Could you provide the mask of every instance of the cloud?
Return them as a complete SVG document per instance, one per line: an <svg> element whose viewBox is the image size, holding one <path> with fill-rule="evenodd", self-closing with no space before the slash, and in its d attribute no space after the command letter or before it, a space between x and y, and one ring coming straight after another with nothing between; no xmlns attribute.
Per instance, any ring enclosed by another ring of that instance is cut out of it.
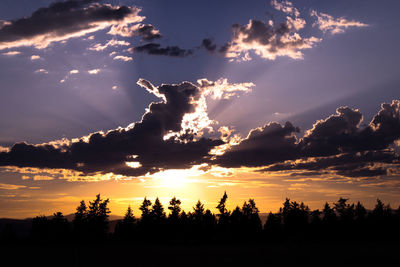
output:
<svg viewBox="0 0 400 267"><path fill-rule="evenodd" d="M79 70L75 69L74 69L70 71L60 80L60 83L65 83L70 76L75 74L79 74L80 72Z"/></svg>
<svg viewBox="0 0 400 267"><path fill-rule="evenodd" d="M8 152L9 150L9 148L0 146L0 152Z"/></svg>
<svg viewBox="0 0 400 267"><path fill-rule="evenodd" d="M128 26L132 24L140 22L145 18L137 14L142 10L136 7L124 6L113 6L109 4L98 4L99 0L69 0L62 2L56 2L45 8L41 8L37 10L29 17L8 21L0 28L0 50L8 48L24 46L34 46L35 48L42 49L54 42L59 42L67 40L71 38L84 36L84 35L108 28Z"/></svg>
<svg viewBox="0 0 400 267"><path fill-rule="evenodd" d="M356 177L363 176L365 177L381 175L387 175L391 165L400 165L399 156L390 150L383 150L379 151L367 151L355 153L345 153L337 155L324 157L313 157L279 163L274 164L260 171L266 172L289 171L291 174L306 175L311 171L320 174L333 174L348 177Z"/></svg>
<svg viewBox="0 0 400 267"><path fill-rule="evenodd" d="M32 55L30 59L32 60L32 61L41 59L42 58L38 55Z"/></svg>
<svg viewBox="0 0 400 267"><path fill-rule="evenodd" d="M131 57L124 56L118 55L120 56L116 56L112 59L116 60L120 60L126 62L132 61L134 59Z"/></svg>
<svg viewBox="0 0 400 267"><path fill-rule="evenodd" d="M138 53L145 53L151 55L158 55L176 57L185 57L193 54L193 50L190 50L182 49L177 46L168 46L163 48L160 44L154 43L151 43L140 46L134 47L134 51Z"/></svg>
<svg viewBox="0 0 400 267"><path fill-rule="evenodd" d="M125 41L120 41L113 39L111 40L110 40L105 44L104 45L100 44L96 44L93 46L89 48L89 50L100 51L102 51L109 47L124 46L130 46L131 44L129 42Z"/></svg>
<svg viewBox="0 0 400 267"><path fill-rule="evenodd" d="M66 169L80 173L83 181L88 174L93 175L103 174L137 176L169 169L177 169L188 168L201 162L210 157L209 151L215 147L223 144L222 139L205 137L200 133L205 129L210 129L210 123L206 111L206 97L211 95L211 84L218 84L232 95L235 87L238 93L245 91L240 88L247 84L230 84L226 82L208 82L208 86L197 86L189 82L183 82L179 84L163 84L159 86L154 86L148 80L140 79L137 83L149 92L160 98L160 102L151 103L140 121L132 124L125 128L120 128L106 132L93 133L85 137L68 142L64 140L44 144L34 145L23 143L18 143L14 145L7 151L0 152L0 166L15 166L19 168Z"/></svg>
<svg viewBox="0 0 400 267"><path fill-rule="evenodd" d="M48 74L48 71L44 69L39 69L35 71L35 73L39 73Z"/></svg>
<svg viewBox="0 0 400 267"><path fill-rule="evenodd" d="M217 156L214 163L224 167L257 167L268 166L261 170L270 172L279 171L323 171L338 175L351 177L364 176L374 176L398 173L400 169L400 160L393 147L396 141L400 139L400 100L393 100L393 102L382 104L381 109L367 126L361 127L363 118L361 113L356 109L345 107L338 108L336 113L323 120L317 121L310 130L306 131L304 137L298 140L295 135L299 130L288 121L284 126L278 123L271 123L251 131L247 137L226 150L224 154Z"/></svg>
<svg viewBox="0 0 400 267"><path fill-rule="evenodd" d="M282 1L272 0L271 3L271 7L272 5L275 9L280 11L289 15L293 15L297 17L300 16L300 12L294 7L293 3L292 3L288 1Z"/></svg>
<svg viewBox="0 0 400 267"><path fill-rule="evenodd" d="M319 29L325 33L328 32L333 35L334 34L344 33L347 28L354 27L358 28L362 27L366 27L370 25L364 23L353 20L348 20L343 17L340 17L336 19L334 18L330 15L312 10L311 12L311 16L316 17L317 21L312 25L314 26L318 26Z"/></svg>
<svg viewBox="0 0 400 267"><path fill-rule="evenodd" d="M108 34L113 35L118 35L124 37L126 37L141 36L143 41L153 41L153 40L161 38L162 36L159 31L154 26L150 24L136 24L131 26L129 25L123 24L121 25L116 25L112 27L108 33Z"/></svg>
<svg viewBox="0 0 400 267"><path fill-rule="evenodd" d="M155 29L155 28L153 25L149 24L140 24L136 32L137 35L141 36L144 41L153 41L153 40L161 38L162 36L159 31L160 30Z"/></svg>
<svg viewBox="0 0 400 267"><path fill-rule="evenodd" d="M16 190L24 188L26 188L26 186L22 185L18 185L8 184L0 183L0 189L7 190Z"/></svg>
<svg viewBox="0 0 400 267"><path fill-rule="evenodd" d="M74 69L76 70L72 70L68 73L71 74L78 74L79 72L79 70L78 70Z"/></svg>
<svg viewBox="0 0 400 267"><path fill-rule="evenodd" d="M206 49L206 50L210 52L214 52L216 50L217 46L218 45L214 44L212 40L208 38L204 39L203 40L201 46L202 47Z"/></svg>
<svg viewBox="0 0 400 267"><path fill-rule="evenodd" d="M287 14L286 21L277 24L272 20L265 22L259 20L251 19L247 25L243 25L235 24L232 26L233 34L232 40L220 48L219 51L225 54L226 57L232 60L243 61L251 60L250 51L265 59L274 60L278 57L285 56L294 59L302 59L303 55L302 50L311 48L323 39L312 37L302 37L298 31L306 26L306 21L299 17L300 13L291 2L285 1L279 2L275 0L270 3L274 8Z"/></svg>
<svg viewBox="0 0 400 267"><path fill-rule="evenodd" d="M118 88L117 84L116 86L115 84L113 87L112 85L112 90L117 90Z"/></svg>
<svg viewBox="0 0 400 267"><path fill-rule="evenodd" d="M22 53L18 51L8 51L10 52L5 52L1 54L7 56L12 56L19 55Z"/></svg>
<svg viewBox="0 0 400 267"><path fill-rule="evenodd" d="M295 134L299 132L298 128L293 126L290 122L288 122L283 126L278 123L270 123L262 127L251 130L247 137L240 142L240 144L233 146L215 161L221 166L226 167L252 167L263 166L293 158L298 154L297 147L297 139Z"/></svg>
<svg viewBox="0 0 400 267"><path fill-rule="evenodd" d="M33 178L34 181L45 181L54 180L54 178L50 176L38 175L34 175Z"/></svg>
<svg viewBox="0 0 400 267"><path fill-rule="evenodd" d="M197 81L197 82L204 91L214 99L228 99L235 95L239 92L249 93L255 85L254 83L237 83L233 84L229 83L227 79L222 78L214 82L204 78Z"/></svg>
<svg viewBox="0 0 400 267"><path fill-rule="evenodd" d="M92 75L96 75L97 74L102 70L98 69L91 69L93 70L88 70L88 73Z"/></svg>

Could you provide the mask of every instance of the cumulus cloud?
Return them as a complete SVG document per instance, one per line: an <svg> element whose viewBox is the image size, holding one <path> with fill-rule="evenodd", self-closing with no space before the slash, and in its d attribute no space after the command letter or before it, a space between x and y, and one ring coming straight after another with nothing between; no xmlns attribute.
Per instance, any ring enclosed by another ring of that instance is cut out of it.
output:
<svg viewBox="0 0 400 267"><path fill-rule="evenodd" d="M344 17L334 18L330 15L312 10L311 12L311 16L316 17L317 21L313 24L313 26L317 26L320 30L324 32L328 32L331 34L335 34L344 33L347 28L354 27L358 28L362 27L366 27L370 25L358 21L352 20L348 20Z"/></svg>
<svg viewBox="0 0 400 267"><path fill-rule="evenodd" d="M41 59L42 58L38 55L32 55L30 59L33 61Z"/></svg>
<svg viewBox="0 0 400 267"><path fill-rule="evenodd" d="M145 53L151 55L158 55L176 57L185 57L193 54L193 50L190 49L188 50L180 48L177 46L173 46L161 47L161 45L156 43L150 43L140 46L134 47L134 52L141 53Z"/></svg>
<svg viewBox="0 0 400 267"><path fill-rule="evenodd" d="M18 51L8 51L10 52L5 52L1 54L7 56L12 56L19 55L22 53Z"/></svg>
<svg viewBox="0 0 400 267"><path fill-rule="evenodd" d="M37 10L29 17L23 18L2 23L0 30L0 50L3 49L22 46L33 46L39 49L44 48L54 42L59 42L67 40L71 38L84 36L84 35L108 28L128 26L143 21L144 17L138 15L141 10L137 7L123 6L113 6L109 4L99 4L100 0L69 0L62 2L56 2L45 8L41 8Z"/></svg>
<svg viewBox="0 0 400 267"><path fill-rule="evenodd" d="M113 39L111 40L110 40L106 43L104 45L100 44L96 44L89 48L89 50L100 51L102 51L109 47L124 46L130 46L131 44L129 42L121 40L120 41Z"/></svg>
<svg viewBox="0 0 400 267"><path fill-rule="evenodd" d="M312 157L278 163L272 165L266 168L261 170L267 172L288 171L296 175L306 175L310 172L329 174L333 174L348 177L368 177L372 176L385 175L389 174L390 166L394 165L398 166L400 164L399 157L397 154L390 150L383 150L379 151L366 151L355 153L345 153L337 155L324 157Z"/></svg>
<svg viewBox="0 0 400 267"><path fill-rule="evenodd" d="M153 40L161 38L162 36L159 31L160 30L154 29L156 28L152 25L150 24L141 24L136 31L136 34L140 36L141 36L144 41L153 41Z"/></svg>
<svg viewBox="0 0 400 267"><path fill-rule="evenodd" d="M118 60L126 62L132 61L133 59L132 57L124 56L118 55L120 56L116 56L112 59L117 60Z"/></svg>
<svg viewBox="0 0 400 267"><path fill-rule="evenodd" d="M210 52L214 52L216 50L217 46L218 45L214 44L212 40L208 38L204 39L203 40L201 46L202 47L206 49L206 50Z"/></svg>
<svg viewBox="0 0 400 267"><path fill-rule="evenodd" d="M292 3L288 1L282 1L272 0L271 3L271 4L275 9L283 12L287 14L296 16L296 17L300 16L300 13L297 8L294 7L293 3Z"/></svg>
<svg viewBox="0 0 400 267"><path fill-rule="evenodd" d="M91 69L93 70L88 70L88 73L92 75L96 75L97 74L102 70L98 69Z"/></svg>
<svg viewBox="0 0 400 267"><path fill-rule="evenodd" d="M300 132L298 128L293 126L289 121L285 125L281 125L278 123L270 123L260 128L250 131L249 135L237 145L233 146L220 157L216 160L218 164L224 167L240 167L244 166L251 167L263 166L277 162L290 159L298 154L297 147L297 141L295 133Z"/></svg>
<svg viewBox="0 0 400 267"><path fill-rule="evenodd" d="M322 171L338 175L351 177L384 175L398 172L400 165L399 157L393 149L393 145L400 137L400 100L393 100L393 102L382 104L381 109L367 126L361 127L363 118L359 110L343 107L338 108L336 113L323 120L317 121L310 130L306 131L304 137L298 140L295 135L299 130L288 121L284 126L278 123L270 123L263 127L252 130L248 136L237 144L230 147L224 154L217 157L214 163L224 167L257 167L268 166L261 171Z"/></svg>
<svg viewBox="0 0 400 267"><path fill-rule="evenodd" d="M35 71L35 73L39 73L48 74L48 71L45 69L39 69Z"/></svg>
<svg viewBox="0 0 400 267"><path fill-rule="evenodd" d="M161 38L162 36L159 30L156 29L153 25L149 24L138 24L132 25L126 24L123 24L119 25L112 26L108 34L113 35L118 35L124 37L126 37L141 36L143 41L153 41L153 40Z"/></svg>
<svg viewBox="0 0 400 267"><path fill-rule="evenodd" d="M274 8L287 14L286 21L277 24L272 20L265 22L259 20L251 19L247 25L234 24L232 27L233 32L233 36L231 41L220 48L220 52L224 53L226 57L232 60L247 61L252 59L250 53L252 51L257 55L265 59L274 60L278 57L285 56L295 59L303 59L303 54L302 50L311 48L323 39L312 37L302 37L298 31L305 27L306 23L304 19L300 18L300 12L295 8L291 2L285 1L279 2L275 0L270 3Z"/></svg>
<svg viewBox="0 0 400 267"><path fill-rule="evenodd" d="M240 92L248 93L256 85L253 83L237 83L233 84L229 83L227 79L221 78L216 81L210 81L205 78L197 80L198 84L202 87L204 91L214 99L228 99Z"/></svg>
<svg viewBox="0 0 400 267"><path fill-rule="evenodd" d="M21 168L28 167L48 169L66 169L83 174L111 174L136 176L168 169L187 168L200 163L210 156L208 151L224 143L221 139L201 136L200 132L209 126L210 121L207 116L205 97L212 95L210 85L204 86L197 86L189 82L183 82L179 84L164 84L156 87L146 80L140 79L137 83L149 92L160 98L160 102L151 103L140 121L132 124L125 128L119 128L106 133L102 132L93 133L88 136L68 142L64 141L35 145L20 143L14 145L7 151L0 152L0 166L15 166ZM221 82L215 82L215 84L223 84L231 95L234 87L238 88L237 93L241 92L240 88L245 85L238 85Z"/></svg>

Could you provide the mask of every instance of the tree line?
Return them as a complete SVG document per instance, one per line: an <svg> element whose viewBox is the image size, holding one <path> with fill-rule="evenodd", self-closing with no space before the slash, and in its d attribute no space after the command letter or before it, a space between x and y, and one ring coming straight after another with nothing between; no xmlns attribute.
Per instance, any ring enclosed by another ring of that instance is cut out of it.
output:
<svg viewBox="0 0 400 267"><path fill-rule="evenodd" d="M169 243L174 242L205 243L282 242L290 241L311 242L341 242L345 240L355 242L374 242L379 241L396 242L400 236L400 207L395 210L378 199L373 210L367 210L360 202L349 204L348 199L342 198L332 205L325 203L322 209L311 210L307 205L286 199L277 213L269 213L263 226L255 200L250 199L231 211L226 206L228 196L225 191L216 208L218 212L214 214L199 200L190 212L185 212L181 207L181 201L175 197L169 200L168 213L157 197L153 202L145 197L139 208L141 215L139 219L135 217L129 205L123 219L118 221L113 231L110 231L109 210L109 199L102 199L99 193L95 199L87 204L82 200L76 209L72 222L68 221L61 212L57 212L50 218L43 216L38 216L31 220L30 236L25 241L44 243L61 243L114 242L118 243L147 242ZM17 241L12 233L12 227L5 227L1 236L3 242Z"/></svg>

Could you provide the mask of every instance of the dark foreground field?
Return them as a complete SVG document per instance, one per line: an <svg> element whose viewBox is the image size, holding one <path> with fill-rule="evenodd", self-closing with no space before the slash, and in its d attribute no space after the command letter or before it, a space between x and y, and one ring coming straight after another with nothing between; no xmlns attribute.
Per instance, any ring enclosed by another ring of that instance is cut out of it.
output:
<svg viewBox="0 0 400 267"><path fill-rule="evenodd" d="M224 245L207 246L203 245L144 245L136 244L131 246L113 245L62 246L58 245L54 246L13 245L0 247L1 261L1 266L96 266L147 266L151 267L172 266L307 266L400 266L400 244L389 245L385 244L365 244L304 244Z"/></svg>

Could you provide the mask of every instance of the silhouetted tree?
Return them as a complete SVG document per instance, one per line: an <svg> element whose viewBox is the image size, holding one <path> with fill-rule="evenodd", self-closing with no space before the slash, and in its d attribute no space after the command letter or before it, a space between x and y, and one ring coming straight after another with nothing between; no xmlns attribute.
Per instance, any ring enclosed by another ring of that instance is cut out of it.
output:
<svg viewBox="0 0 400 267"><path fill-rule="evenodd" d="M282 216L284 227L286 231L291 234L296 234L302 232L304 232L306 227L308 223L309 214L309 210L308 206L304 205L304 203L300 203L300 204L295 201L291 201L287 197L283 205L282 212Z"/></svg>
<svg viewBox="0 0 400 267"><path fill-rule="evenodd" d="M223 197L220 200L216 208L218 209L219 213L217 214L218 220L219 229L222 231L226 231L227 225L228 225L230 212L227 210L226 206L226 202L228 197L225 190Z"/></svg>
<svg viewBox="0 0 400 267"><path fill-rule="evenodd" d="M32 219L31 235L32 239L36 241L41 243L48 242L50 238L50 222L46 217L42 215L43 216L38 216Z"/></svg>
<svg viewBox="0 0 400 267"><path fill-rule="evenodd" d="M103 240L106 238L108 231L108 218L110 212L108 206L110 199L102 200L100 194L97 194L95 200L89 202L89 206L87 214L88 228L91 241L92 240Z"/></svg>
<svg viewBox="0 0 400 267"><path fill-rule="evenodd" d="M313 210L310 214L311 218L311 224L314 226L316 226L320 224L321 222L321 214L322 214L320 210L319 209L315 209L317 210Z"/></svg>
<svg viewBox="0 0 400 267"><path fill-rule="evenodd" d="M157 197L155 201L153 207L152 205L151 215L154 221L158 222L162 222L166 217L166 212L165 214L164 208L160 201L158 197Z"/></svg>
<svg viewBox="0 0 400 267"><path fill-rule="evenodd" d="M55 213L54 213L50 223L51 225L51 240L58 242L67 241L67 240L69 236L69 224L67 220L63 215L62 212L57 212Z"/></svg>
<svg viewBox="0 0 400 267"><path fill-rule="evenodd" d="M138 223L138 234L140 239L145 240L152 238L153 233L152 232L152 223L151 208L152 202L145 197L142 203L139 208L141 212L141 217Z"/></svg>
<svg viewBox="0 0 400 267"><path fill-rule="evenodd" d="M181 201L175 197L174 197L170 200L168 208L170 210L170 214L168 217L168 225L169 229L168 230L169 234L169 238L174 240L180 238L181 234L179 233L182 232L180 221L180 217L181 209L180 204L181 206Z"/></svg>
<svg viewBox="0 0 400 267"><path fill-rule="evenodd" d="M242 220L243 230L245 234L248 238L253 239L257 238L262 229L262 224L261 220L259 216L259 211L254 200L255 199L249 199L248 202L244 202L242 209L243 216Z"/></svg>
<svg viewBox="0 0 400 267"><path fill-rule="evenodd" d="M243 239L244 233L244 227L245 229L244 222L244 217L242 212L238 205L232 212L231 212L229 220L230 229L231 233L230 236L237 240L239 240Z"/></svg>
<svg viewBox="0 0 400 267"><path fill-rule="evenodd" d="M179 219L179 215L181 211L181 206L180 208L181 202L181 201L175 197L170 200L168 208L171 212L169 216L169 219L175 221L177 221Z"/></svg>
<svg viewBox="0 0 400 267"><path fill-rule="evenodd" d="M74 235L77 240L78 241L82 241L87 238L87 214L87 207L84 200L82 200L79 205L76 209L75 215L73 221L73 227Z"/></svg>
<svg viewBox="0 0 400 267"><path fill-rule="evenodd" d="M134 216L133 212L130 206L128 206L128 208L123 219L117 223L114 233L117 239L126 242L131 241L135 236L136 224L136 220Z"/></svg>
<svg viewBox="0 0 400 267"><path fill-rule="evenodd" d="M151 236L156 239L162 239L167 234L166 231L166 224L165 226L166 218L166 214L164 210L164 208L160 201L158 197L157 197L153 205L150 213L151 219L150 223L151 231L152 232Z"/></svg>
<svg viewBox="0 0 400 267"><path fill-rule="evenodd" d="M152 204L150 200L149 200L145 197L139 209L142 212L141 217L141 221L145 221L150 219L151 210L151 206Z"/></svg>
<svg viewBox="0 0 400 267"><path fill-rule="evenodd" d="M193 211L192 216L195 223L200 224L202 222L205 210L204 211L204 206L199 199L195 206L194 208L193 206Z"/></svg>
<svg viewBox="0 0 400 267"><path fill-rule="evenodd" d="M279 239L282 239L282 230L283 230L281 214L280 213L276 214L274 214L270 212L267 218L266 222L264 226L264 231L266 236L266 240L269 241L275 241Z"/></svg>
<svg viewBox="0 0 400 267"><path fill-rule="evenodd" d="M209 239L214 238L215 235L216 219L215 215L208 209L204 212L203 218L203 222L205 235L205 238L211 240Z"/></svg>
<svg viewBox="0 0 400 267"><path fill-rule="evenodd" d="M354 204L347 204L348 199L347 199L340 197L340 199L334 204L334 208L337 213L338 213L340 221L345 224L348 223L350 223L354 218Z"/></svg>
<svg viewBox="0 0 400 267"><path fill-rule="evenodd" d="M195 239L200 239L204 238L204 215L205 211L204 206L200 200L199 199L193 208L193 212L189 213L190 227L189 226L190 231L190 235Z"/></svg>
<svg viewBox="0 0 400 267"><path fill-rule="evenodd" d="M337 217L335 212L333 208L331 208L329 204L326 202L324 205L323 212L322 210L323 217L322 219L325 224L327 224L331 225L337 221Z"/></svg>

